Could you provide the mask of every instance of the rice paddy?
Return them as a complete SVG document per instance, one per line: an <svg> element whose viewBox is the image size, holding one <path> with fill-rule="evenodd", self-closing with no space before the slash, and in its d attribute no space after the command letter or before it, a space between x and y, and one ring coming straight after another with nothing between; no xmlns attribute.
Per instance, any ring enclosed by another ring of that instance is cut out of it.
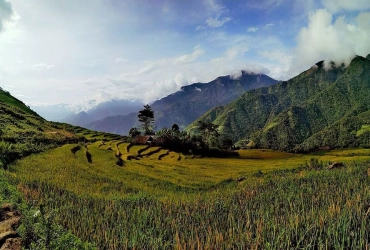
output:
<svg viewBox="0 0 370 250"><path fill-rule="evenodd" d="M35 155L28 156L12 165L8 174L29 201L44 205L50 211L55 211L57 221L85 241L93 242L101 249L286 249L291 248L328 249L363 249L367 247L370 239L370 228L368 214L370 199L370 186L367 169L370 159L370 149L339 150L309 155L292 154L268 150L239 150L240 158L198 158L191 155L184 155L157 147L138 146L116 140L104 139L88 144L70 144ZM327 166L333 162L343 162L347 166L341 169L328 170Z"/></svg>

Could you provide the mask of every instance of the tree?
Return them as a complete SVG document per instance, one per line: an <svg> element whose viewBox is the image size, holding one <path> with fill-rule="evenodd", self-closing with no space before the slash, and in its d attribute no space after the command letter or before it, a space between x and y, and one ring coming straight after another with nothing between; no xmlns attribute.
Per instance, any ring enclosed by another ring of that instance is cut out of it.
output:
<svg viewBox="0 0 370 250"><path fill-rule="evenodd" d="M129 131L129 135L131 138L135 138L137 136L141 134L139 130L135 127L131 128Z"/></svg>
<svg viewBox="0 0 370 250"><path fill-rule="evenodd" d="M212 138L218 138L219 134L218 127L220 125L218 125L211 123L200 121L198 121L199 126L198 129L203 138L206 144L207 143L209 145Z"/></svg>
<svg viewBox="0 0 370 250"><path fill-rule="evenodd" d="M143 124L141 126L143 130L145 135L152 134L153 134L154 122L154 112L150 106L150 105L146 104L148 105L144 105L144 109L139 111L138 117L139 121Z"/></svg>
<svg viewBox="0 0 370 250"><path fill-rule="evenodd" d="M172 130L175 131L179 131L179 127L176 123L172 125Z"/></svg>
<svg viewBox="0 0 370 250"><path fill-rule="evenodd" d="M0 139L5 133L5 126L1 124L0 125Z"/></svg>

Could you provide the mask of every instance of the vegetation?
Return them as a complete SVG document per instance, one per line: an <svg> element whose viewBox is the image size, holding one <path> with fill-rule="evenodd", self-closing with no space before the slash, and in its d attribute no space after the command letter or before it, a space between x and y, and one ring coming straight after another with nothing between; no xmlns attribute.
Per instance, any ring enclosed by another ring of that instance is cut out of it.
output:
<svg viewBox="0 0 370 250"><path fill-rule="evenodd" d="M22 236L23 246L28 249L96 249L93 245L83 242L69 231L67 231L54 220L54 210L45 210L43 206L34 206L32 201L27 204L16 190L16 184L7 180L8 173L3 170L8 168L11 163L32 154L43 152L49 149L55 148L68 143L74 143L87 140L82 134L93 137L96 133L85 134L88 130L79 127L75 127L67 124L48 122L31 110L19 100L11 96L9 92L4 91L0 88L0 187L0 204L11 204L11 206L22 214L22 223L17 230L19 235ZM101 136L111 140L117 136L115 135L100 133Z"/></svg>
<svg viewBox="0 0 370 250"><path fill-rule="evenodd" d="M347 68L342 65L332 65L331 70L325 70L321 61L308 70L289 80L269 87L252 90L247 92L228 105L211 110L188 127L187 131L192 132L197 129L198 122L211 122L219 126L220 135L240 142L244 140L252 141L255 147L298 152L306 152L316 150L324 146L329 148L370 147L370 134L367 128L370 124L369 117L369 97L370 60L359 56L354 58Z"/></svg>
<svg viewBox="0 0 370 250"><path fill-rule="evenodd" d="M195 83L188 86L184 86L178 91L151 104L151 108L155 113L156 127L159 131L164 128L170 128L175 123L182 129L201 116L210 109L221 105L225 105L235 99L243 93L249 90L261 87L265 87L277 83L277 81L263 74L257 74L242 72L242 75L237 79L230 76L222 76L208 83ZM137 119L136 113L131 113L123 116L119 115L106 117L105 119L93 122L88 124L89 128L102 131L108 131L112 133L123 134L127 134L132 127L139 127Z"/></svg>
<svg viewBox="0 0 370 250"><path fill-rule="evenodd" d="M22 197L21 193L16 190L15 185L8 180L7 173L0 169L0 204L10 204L11 206L22 214L22 223L17 230L23 241L23 246L27 249L83 249L90 250L97 249L91 244L82 242L81 240L65 229L58 225L54 219L54 211L49 210L49 212L45 211L44 206L38 207L32 206L27 204Z"/></svg>
<svg viewBox="0 0 370 250"><path fill-rule="evenodd" d="M0 202L13 204L24 216L18 232L23 238L24 247L30 249L96 249L154 249L367 249L370 244L369 206L370 202L370 148L318 151L308 154L296 154L266 149L237 150L238 157L214 158L209 156L231 156L226 152L211 147L219 144L229 148L235 138L241 138L257 146L296 151L309 151L320 146L340 147L357 146L368 147L370 142L369 97L368 83L370 62L366 58L356 57L348 68L337 67L325 72L321 63L289 81L277 85L248 92L230 105L214 109L190 127L190 131L200 130L198 136L182 131L178 125L157 131L157 146L131 144L130 138L93 131L60 123L47 122L8 93L0 90L0 133L0 186ZM146 134L153 132L154 112L147 104L138 116ZM134 127L130 133L131 139L139 132Z"/></svg>
<svg viewBox="0 0 370 250"><path fill-rule="evenodd" d="M133 128L131 128L129 132L130 133L128 133L131 138L135 138L137 136L141 134L141 132L135 127Z"/></svg>
<svg viewBox="0 0 370 250"><path fill-rule="evenodd" d="M154 124L155 123L154 118L154 112L150 106L149 105L145 105L143 110L140 110L138 115L138 119L140 123L141 121L143 131L145 135L152 134L153 134Z"/></svg>
<svg viewBox="0 0 370 250"><path fill-rule="evenodd" d="M362 248L368 243L370 226L367 222L369 196L367 164L370 159L370 150L344 150L315 155L298 155L266 150L240 150L240 158L227 159L172 157L170 151L160 158L151 158L152 148L144 146L129 147L121 142L117 147L122 156L131 153L138 159L124 160L124 166L116 166L116 152L100 147L101 141L84 146L92 155L92 163L88 163L84 150L70 151L77 145L68 145L26 158L11 166L7 176L17 183L27 200L42 204L46 211L54 211L55 220L85 241L93 242L101 249L135 249L212 248L226 249L231 248L301 248L309 246L313 248ZM329 170L327 166L334 161L345 162L346 168Z"/></svg>
<svg viewBox="0 0 370 250"><path fill-rule="evenodd" d="M219 136L218 125L212 123L208 123L200 121L198 121L199 125L198 129L201 135L204 139L205 143L209 145L216 145L217 147L217 141L216 143L211 141L212 139L217 140L217 139Z"/></svg>

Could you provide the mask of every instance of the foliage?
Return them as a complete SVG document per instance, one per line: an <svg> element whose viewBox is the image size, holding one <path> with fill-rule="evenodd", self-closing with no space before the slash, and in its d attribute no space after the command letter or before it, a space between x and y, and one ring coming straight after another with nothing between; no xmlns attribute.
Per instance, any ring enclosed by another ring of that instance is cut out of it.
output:
<svg viewBox="0 0 370 250"><path fill-rule="evenodd" d="M156 134L158 137L156 145L177 152L181 152L185 154L190 154L203 156L210 157L233 157L238 156L237 152L215 148L209 147L218 145L216 135L218 136L217 128L212 124L206 124L206 126L204 134L207 134L208 141L207 139L206 141L204 136L198 136L194 135L192 136L186 132L173 129L169 129L165 128L157 132Z"/></svg>
<svg viewBox="0 0 370 250"><path fill-rule="evenodd" d="M9 181L7 174L4 170L0 170L0 204L9 203L17 210L21 212L22 216L21 226L17 230L21 237L22 237L23 245L26 249L77 249L97 249L91 244L82 242L82 241L71 233L60 226L58 226L53 218L53 213L47 213L42 205L39 210L32 206L26 204L22 197L21 193L16 188L14 184Z"/></svg>
<svg viewBox="0 0 370 250"><path fill-rule="evenodd" d="M135 127L131 128L129 131L129 135L131 138L135 138L137 136L141 134L141 132Z"/></svg>
<svg viewBox="0 0 370 250"><path fill-rule="evenodd" d="M187 86L183 86L180 91L159 100L155 102L151 105L156 115L156 124L159 129L166 127L170 128L175 122L182 130L189 124L201 116L210 109L221 105L225 105L235 99L243 93L249 90L257 88L264 87L277 83L277 81L263 74L252 74L245 72L243 72L237 79L229 76L222 76L208 83L195 83Z"/></svg>
<svg viewBox="0 0 370 250"><path fill-rule="evenodd" d="M213 140L213 144L211 139L216 139L219 137L219 133L218 129L219 125L214 124L201 121L198 121L198 129L201 135L204 139L205 143L209 145L210 146L217 146L217 141L215 144L214 140Z"/></svg>
<svg viewBox="0 0 370 250"><path fill-rule="evenodd" d="M148 105L144 105L144 109L139 111L138 116L139 122L143 123L142 124L142 128L145 135L153 134L154 122L154 112L151 107L147 104Z"/></svg>
<svg viewBox="0 0 370 250"><path fill-rule="evenodd" d="M172 125L171 129L175 131L179 131L181 129L179 127L176 123Z"/></svg>
<svg viewBox="0 0 370 250"><path fill-rule="evenodd" d="M291 79L266 88L261 88L247 92L228 105L211 110L188 127L187 131L193 132L196 128L198 122L210 122L219 125L219 130L223 137L229 137L235 141L252 141L256 147L297 152L306 152L316 150L323 146L331 148L356 147L361 146L370 148L370 137L368 127L370 125L369 116L370 105L368 101L370 97L370 60L358 56L354 58L347 68L342 65L336 65L332 64L332 68L328 70L324 68L323 62L318 63L308 70Z"/></svg>
<svg viewBox="0 0 370 250"><path fill-rule="evenodd" d="M49 212L56 208L54 218L84 240L94 242L100 249L141 249L194 248L207 249L211 248L224 249L233 248L264 249L275 248L280 249L312 247L316 249L331 248L361 249L368 244L370 228L367 217L369 199L369 178L367 174L367 163L359 164L346 164L350 167L334 170L328 170L323 167L329 159L336 161L369 160L369 150L352 150L331 152L327 155L305 156L265 150L245 150L241 152L242 159L184 159L175 163L169 160L154 161L148 158L143 158L138 161L126 161L124 167L120 168L115 165L116 159L112 151L99 147L100 141L87 146L95 160L90 165L81 150L77 151L74 156L70 150L74 145L66 146L26 158L11 168L11 176L18 183L27 199L40 201ZM136 151L145 156L144 146L133 146L128 152ZM127 150L127 145L122 143L116 146L122 150ZM246 179L239 184L235 180L243 175Z"/></svg>

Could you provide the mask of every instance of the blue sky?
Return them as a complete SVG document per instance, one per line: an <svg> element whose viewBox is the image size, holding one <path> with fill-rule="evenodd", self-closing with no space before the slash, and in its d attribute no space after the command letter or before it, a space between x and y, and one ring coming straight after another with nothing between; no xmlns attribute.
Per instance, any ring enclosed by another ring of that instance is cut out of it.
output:
<svg viewBox="0 0 370 250"><path fill-rule="evenodd" d="M28 104L52 104L65 103L80 109L86 109L100 102L112 99L139 99L150 102L179 90L181 86L197 82L208 82L219 76L230 74L237 76L240 70L267 74L276 79L286 80L307 69L320 60L331 60L348 63L355 54L365 56L370 53L370 0L252 0L248 1L224 0L84 0L34 0L0 0L0 86Z"/></svg>

